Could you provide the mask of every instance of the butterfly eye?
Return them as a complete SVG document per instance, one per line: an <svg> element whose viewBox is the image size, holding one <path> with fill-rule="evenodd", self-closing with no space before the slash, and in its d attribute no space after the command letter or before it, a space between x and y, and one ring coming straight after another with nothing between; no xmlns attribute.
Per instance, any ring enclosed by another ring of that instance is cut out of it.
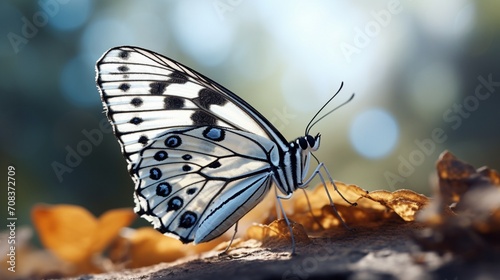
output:
<svg viewBox="0 0 500 280"><path fill-rule="evenodd" d="M311 135L307 135L306 138L309 145L309 147L314 147L315 145L315 137L314 139Z"/></svg>
<svg viewBox="0 0 500 280"><path fill-rule="evenodd" d="M306 137L300 137L302 138L298 138L297 141L299 145L302 150L306 150L308 147L308 140L307 142Z"/></svg>

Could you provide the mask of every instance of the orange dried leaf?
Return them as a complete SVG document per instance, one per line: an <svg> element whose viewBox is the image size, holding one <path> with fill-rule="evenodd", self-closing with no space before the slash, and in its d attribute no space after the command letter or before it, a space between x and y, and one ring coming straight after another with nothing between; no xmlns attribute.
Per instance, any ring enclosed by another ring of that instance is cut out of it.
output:
<svg viewBox="0 0 500 280"><path fill-rule="evenodd" d="M251 226L247 231L247 238L254 239L262 241L264 246L275 247L281 245L285 245L284 240L288 246L291 239L289 227L287 225L285 219L280 219L274 221L268 225L264 225L260 224ZM290 220L294 236L296 243L309 243L310 240L303 226Z"/></svg>
<svg viewBox="0 0 500 280"><path fill-rule="evenodd" d="M475 168L471 165L464 162L456 158L453 154L448 151L444 151L439 157L437 164L437 169L439 178L445 180L460 180L465 179L469 177L476 172Z"/></svg>
<svg viewBox="0 0 500 280"><path fill-rule="evenodd" d="M165 236L153 228L146 227L133 230L126 238L122 238L112 249L110 253L110 257L114 262L118 262L125 259L127 263L127 267L132 268L144 267L162 262L170 262L185 256L186 245L184 245L176 239Z"/></svg>
<svg viewBox="0 0 500 280"><path fill-rule="evenodd" d="M323 184L319 184L311 192L307 192L307 198L303 192L299 192L293 196L293 212L302 212L309 211L309 204L311 205L313 209L320 209L324 205L331 204ZM335 184L340 193L349 201L353 203L356 202L365 195L367 191L361 188L356 185L348 185L340 181L336 181ZM348 203L340 196L331 183L327 183L326 186L332 198L333 202L337 205L348 205Z"/></svg>
<svg viewBox="0 0 500 280"><path fill-rule="evenodd" d="M213 249L218 250L221 245L224 250L226 246L227 248L227 244L222 244L228 242L228 238L226 236L222 235L222 236L208 242L206 242L194 245L195 244L188 244L186 249L185 247L185 250L186 254L191 255L198 254L209 251ZM237 243L235 238L233 245Z"/></svg>
<svg viewBox="0 0 500 280"><path fill-rule="evenodd" d="M32 219L41 241L43 245L54 253L59 258L74 264L79 264L90 263L91 257L105 248L113 238L117 236L119 230L130 223L134 219L135 215L130 209L124 209L112 210L102 215L100 219L96 219L90 212L80 206L70 205L58 205L52 206L42 205L38 205L32 208Z"/></svg>
<svg viewBox="0 0 500 280"><path fill-rule="evenodd" d="M162 234L156 230L150 227L144 227L137 229L126 229L121 232L121 237L110 247L109 254L111 261L115 264L123 264L128 268L136 268L153 265L163 262L173 262L183 257L197 254L211 250L225 240L223 236L208 242L195 245L191 244L184 244L177 239Z"/></svg>
<svg viewBox="0 0 500 280"><path fill-rule="evenodd" d="M358 206L351 206L340 197L337 192L330 190L334 189L331 184L327 184L327 188L329 189L337 211L342 218L348 225L378 221L386 219L402 219L406 221L413 221L417 212L427 205L429 200L426 196L416 193L410 190L399 190L392 192L384 190L369 192L355 185L349 185L336 181L336 185L338 189L346 199L353 203L355 202ZM343 226L341 222L331 206L323 185L318 185L314 191L308 193L307 197L300 192L294 198L293 211L291 211L290 218L304 225L307 230L315 230L326 229ZM310 209L306 199L309 198L311 209ZM398 216L394 215L395 212Z"/></svg>
<svg viewBox="0 0 500 280"><path fill-rule="evenodd" d="M477 172L486 178L494 185L498 187L500 187L500 174L495 170L489 168L485 166L484 166L477 169Z"/></svg>
<svg viewBox="0 0 500 280"><path fill-rule="evenodd" d="M96 228L96 221L92 214L82 207L70 205L61 205L53 206L37 205L32 210L32 219L41 241L44 246L52 251L57 256L62 259L72 263L79 263L89 257L89 252L88 248L92 245L92 235Z"/></svg>
<svg viewBox="0 0 500 280"><path fill-rule="evenodd" d="M324 185L320 184L312 191L298 192L292 197L291 202L286 204L285 208L288 214L289 218L304 226L308 231L315 231L344 226L336 214L335 214L325 189ZM359 217L367 216L362 214L363 208L351 206L335 191L334 185L328 183L326 186L331 196L339 215L348 223L355 223ZM348 185L336 180L335 185L345 198L352 203L359 203L360 199L362 200L367 191L355 185Z"/></svg>
<svg viewBox="0 0 500 280"><path fill-rule="evenodd" d="M411 190L404 189L400 189L393 192L392 193L384 190L374 191L364 196L383 205L392 210L401 217L404 221L414 221L415 219L416 213L429 203L429 198L421 194L419 194Z"/></svg>
<svg viewBox="0 0 500 280"><path fill-rule="evenodd" d="M30 244L33 234L33 229L29 226L21 226L16 229L15 244L0 243L0 252L2 252L0 259L2 263L0 265L0 279L39 279L58 278L68 274L72 269L71 265L63 261L47 250L43 250L36 248ZM15 245L15 260L11 262L11 257L4 250L10 250L11 245ZM7 240L7 236L4 234L10 234L7 232L0 232L0 240ZM15 266L15 271L14 273L8 270L8 268L16 264L23 264Z"/></svg>
<svg viewBox="0 0 500 280"><path fill-rule="evenodd" d="M443 203L446 205L459 202L462 195L472 188L491 185L500 185L500 176L495 170L491 170L485 167L480 168L476 170L473 166L457 158L450 151L444 151L439 157L436 166L439 179L439 192Z"/></svg>
<svg viewBox="0 0 500 280"><path fill-rule="evenodd" d="M450 152L446 151L440 155L437 164L439 183L439 189L435 191L435 198L429 207L419 215L419 221L423 222L428 226L425 230L417 234L415 238L422 248L428 250L434 250L440 253L451 252L465 256L471 257L482 251L500 250L500 244L498 237L500 233L500 190L499 186L500 178L498 172L484 167L477 169L455 157Z"/></svg>
<svg viewBox="0 0 500 280"><path fill-rule="evenodd" d="M348 226L353 226L361 224L365 226L372 222L393 220L397 216L393 213L388 211L362 207L356 206L349 206L338 205L336 207L337 211L344 221ZM322 215L316 219L320 222L323 229L335 228L344 228L341 222L338 218L333 209L330 205L324 205L322 209Z"/></svg>
<svg viewBox="0 0 500 280"><path fill-rule="evenodd" d="M136 216L132 209L126 208L120 209L115 209L107 211L98 218L96 226L96 230L93 237L93 242L90 248L89 247L90 252L95 253L101 252L114 239L117 237L121 229L131 224L135 220Z"/></svg>

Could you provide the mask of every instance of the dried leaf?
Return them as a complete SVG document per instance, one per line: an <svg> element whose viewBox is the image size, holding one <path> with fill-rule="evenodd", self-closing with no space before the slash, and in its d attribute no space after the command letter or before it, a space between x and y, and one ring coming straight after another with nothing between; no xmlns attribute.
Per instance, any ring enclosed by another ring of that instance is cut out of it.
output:
<svg viewBox="0 0 500 280"><path fill-rule="evenodd" d="M38 279L59 278L65 275L71 270L71 266L57 258L47 250L41 250L37 249L30 244L33 234L33 228L26 226L16 227L15 243L0 242L0 254L4 257L0 259L2 263L0 266L0 279ZM11 236L9 232L2 232L0 235L0 240L8 240L8 236ZM15 245L15 252L10 251L10 247ZM15 272L8 270L8 268L14 268Z"/></svg>
<svg viewBox="0 0 500 280"><path fill-rule="evenodd" d="M115 263L126 262L126 266L129 268L135 268L152 265L162 262L171 262L186 255L186 246L184 245L176 239L165 236L153 228L146 227L135 230L131 229L127 230L126 236L115 243L110 251L110 259Z"/></svg>
<svg viewBox="0 0 500 280"><path fill-rule="evenodd" d="M383 205L392 210L405 221L414 221L417 212L423 209L429 202L429 198L421 194L419 194L411 190L404 189L400 189L393 192L383 191L374 191L364 196Z"/></svg>
<svg viewBox="0 0 500 280"><path fill-rule="evenodd" d="M382 190L369 192L355 185L349 185L337 181L336 186L346 199L358 205L356 206L351 206L338 194L332 198L338 213L348 225L352 225L383 220L402 219L406 221L413 221L417 212L424 208L429 202L429 198L423 195L410 190L399 190L392 192ZM290 216L294 220L304 225L306 229L311 230L327 229L342 226L342 224L334 210L331 206L327 195L321 184L306 196L300 193L297 194L295 200ZM327 184L329 190L333 189L333 185ZM309 198L311 209L307 203L307 198Z"/></svg>
<svg viewBox="0 0 500 280"><path fill-rule="evenodd" d="M434 201L419 215L418 220L423 222L428 226L425 230L416 234L415 239L424 250L434 250L440 253L451 252L469 257L473 256L483 251L500 250L500 210L500 182L498 173L494 170L483 167L476 170L473 166L458 159L446 150L441 155L436 165L439 178L439 186L435 193Z"/></svg>
<svg viewBox="0 0 500 280"><path fill-rule="evenodd" d="M500 176L495 170L491 170L486 167L483 167L477 170L471 165L456 158L453 154L448 151L444 151L440 156L436 165L439 179L439 192L442 202L447 205L459 202L462 195L472 188L493 185L500 185Z"/></svg>
<svg viewBox="0 0 500 280"><path fill-rule="evenodd" d="M255 239L261 241L263 244L263 246L270 247L279 247L285 245L290 246L291 239L290 234L290 230L284 219L280 219L274 221L268 225L257 224L251 227L247 231L247 238ZM309 244L310 240L303 226L290 220L295 241L297 244L304 243Z"/></svg>
<svg viewBox="0 0 500 280"><path fill-rule="evenodd" d="M77 206L68 205L46 206L39 205L34 207L32 211L32 219L41 241L43 245L53 251L55 255L64 260L74 263L82 262L84 259L88 258L89 252L88 248L92 245L92 235L96 229L96 222L92 214L85 209Z"/></svg>
<svg viewBox="0 0 500 280"><path fill-rule="evenodd" d="M491 184L496 186L499 187L500 187L500 174L495 170L489 168L485 166L478 168L476 171L482 176L491 182Z"/></svg>
<svg viewBox="0 0 500 280"><path fill-rule="evenodd" d="M43 245L51 251L59 258L70 263L75 264L77 271L100 271L99 267L92 264L92 259L94 255L100 253L117 235L121 228L128 225L135 219L135 215L131 209L124 209L110 210L97 219L92 214L82 207L71 205L58 205L52 206L42 205L38 205L32 208L32 219L41 241Z"/></svg>
<svg viewBox="0 0 500 280"><path fill-rule="evenodd" d="M91 253L98 253L102 251L109 245L111 241L117 237L121 229L129 225L136 217L135 213L131 209L127 208L121 209L113 209L108 211L101 215L97 221L96 228L97 230L94 232L93 241L89 249Z"/></svg>
<svg viewBox="0 0 500 280"><path fill-rule="evenodd" d="M153 265L164 262L173 262L183 257L197 254L211 250L225 240L222 236L209 242L195 245L191 244L184 244L180 241L174 238L162 234L153 228L147 227L142 228L136 229L126 228L122 230L120 237L110 248L109 257L114 264L121 264L128 268L136 268Z"/></svg>

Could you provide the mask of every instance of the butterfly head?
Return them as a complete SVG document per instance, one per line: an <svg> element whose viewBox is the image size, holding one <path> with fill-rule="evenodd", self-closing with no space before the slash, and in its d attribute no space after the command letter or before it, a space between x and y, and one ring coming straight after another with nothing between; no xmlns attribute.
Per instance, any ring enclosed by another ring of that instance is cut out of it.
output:
<svg viewBox="0 0 500 280"><path fill-rule="evenodd" d="M297 138L296 142L303 151L312 152L313 152L319 149L321 136L319 133L314 137L310 135L309 134L303 137Z"/></svg>

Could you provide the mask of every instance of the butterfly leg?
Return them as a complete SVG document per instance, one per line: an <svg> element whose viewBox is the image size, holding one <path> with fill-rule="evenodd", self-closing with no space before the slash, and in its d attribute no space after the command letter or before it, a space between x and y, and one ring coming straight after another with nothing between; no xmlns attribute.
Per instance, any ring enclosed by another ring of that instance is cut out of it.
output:
<svg viewBox="0 0 500 280"><path fill-rule="evenodd" d="M319 222L317 218L314 214L312 210L312 206L311 206L309 198L306 190L304 189L306 188L301 188L306 198L307 203L309 211L315 223L322 229L324 229L322 224Z"/></svg>
<svg viewBox="0 0 500 280"><path fill-rule="evenodd" d="M240 221L237 221L234 228L234 232L230 241L229 242L229 243L225 249L224 250L224 251L219 254L219 256L227 254L227 253L233 242L235 238L238 228L238 222Z"/></svg>
<svg viewBox="0 0 500 280"><path fill-rule="evenodd" d="M286 196L281 196L277 195L276 197L280 208L286 223L289 229L290 233L292 246L292 250L291 255L296 255L295 250L295 242L292 225L291 224L284 210L283 206L281 202L281 199L287 199L291 198L292 194L293 193L291 193Z"/></svg>
<svg viewBox="0 0 500 280"><path fill-rule="evenodd" d="M334 204L330 194L327 188L326 181L322 173L321 172L322 170L327 174L329 182L331 182L334 187L335 191L342 197L342 199L348 203L353 206L356 206L356 203L352 203L346 199L338 189L333 179L328 170L324 165L322 162L321 162L312 173L310 177L302 183L302 184L298 187L303 189L307 187L309 183L313 180L315 176L319 176L320 179L329 199L331 207L333 208L335 214L342 224L346 229L351 229L345 222L340 215L337 210Z"/></svg>

